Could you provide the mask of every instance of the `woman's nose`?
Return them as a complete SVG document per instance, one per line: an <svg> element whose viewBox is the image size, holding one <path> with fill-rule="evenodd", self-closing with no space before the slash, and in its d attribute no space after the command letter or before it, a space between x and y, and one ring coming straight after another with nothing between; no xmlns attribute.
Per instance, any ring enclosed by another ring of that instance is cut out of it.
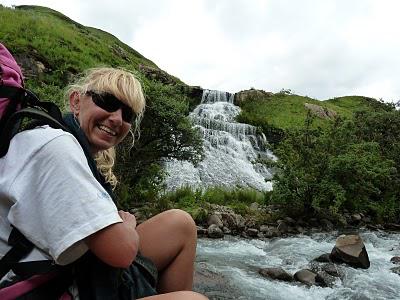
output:
<svg viewBox="0 0 400 300"><path fill-rule="evenodd" d="M119 109L111 113L110 114L110 119L114 122L119 125L122 124L123 119L122 118L122 110L120 107Z"/></svg>

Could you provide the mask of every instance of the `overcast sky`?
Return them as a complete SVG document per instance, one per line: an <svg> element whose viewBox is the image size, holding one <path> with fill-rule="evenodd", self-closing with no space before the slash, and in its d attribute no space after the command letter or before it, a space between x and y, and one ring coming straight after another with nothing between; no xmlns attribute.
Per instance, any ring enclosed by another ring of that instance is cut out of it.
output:
<svg viewBox="0 0 400 300"><path fill-rule="evenodd" d="M1 4L8 6L26 4L43 5L59 11L83 25L99 28L111 33L168 72L190 85L199 85L204 88L235 92L253 87L274 92L284 89L291 89L294 93L322 100L345 95L359 95L382 98L386 101L400 101L400 1L396 0L114 0L71 0L65 1L43 0L28 1L10 0L0 0Z"/></svg>

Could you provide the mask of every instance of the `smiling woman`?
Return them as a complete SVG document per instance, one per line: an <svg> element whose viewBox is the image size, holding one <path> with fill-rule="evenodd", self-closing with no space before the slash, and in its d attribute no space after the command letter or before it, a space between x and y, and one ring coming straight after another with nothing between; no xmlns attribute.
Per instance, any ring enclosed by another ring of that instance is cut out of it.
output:
<svg viewBox="0 0 400 300"><path fill-rule="evenodd" d="M140 84L133 74L121 69L101 68L90 70L79 80L68 88L66 93L71 112L63 118L68 132L46 126L40 126L21 132L13 138L8 152L0 161L0 213L6 217L0 223L0 236L9 236L12 223L36 248L24 259L30 262L38 259L52 262L60 268L62 276L56 277L49 285L66 287L75 299L134 299L152 296L151 299L206 299L202 295L192 292L193 274L197 235L195 224L189 214L179 210L166 211L137 226L135 216L129 212L117 210L112 189L117 183L113 171L115 156L114 147L125 138L132 126L137 130L145 107L145 100ZM35 297L29 299L58 299L60 289L54 290L48 286L35 291ZM26 278L17 276L0 279L1 286L10 286ZM4 255L7 249L6 239L2 238L0 242L0 257Z"/></svg>

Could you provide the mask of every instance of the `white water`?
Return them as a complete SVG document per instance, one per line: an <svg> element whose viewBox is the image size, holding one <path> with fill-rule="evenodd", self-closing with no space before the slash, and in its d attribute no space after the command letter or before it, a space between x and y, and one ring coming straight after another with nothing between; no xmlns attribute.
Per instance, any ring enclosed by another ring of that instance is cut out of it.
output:
<svg viewBox="0 0 400 300"><path fill-rule="evenodd" d="M181 162L175 160L166 162L166 170L169 175L166 179L168 189L175 189L182 186L203 187L216 186L239 187L250 187L260 190L271 190L273 185L269 181L272 176L269 169L256 161L260 158L276 159L267 148L267 143L265 136L256 134L256 127L246 124L236 123L235 118L240 112L240 108L232 103L234 95L225 92L204 90L201 104L195 108L190 117L194 125L202 132L205 155L204 160L196 167L188 161Z"/></svg>
<svg viewBox="0 0 400 300"><path fill-rule="evenodd" d="M309 288L299 284L268 280L258 274L258 269L264 267L281 267L292 274L301 269L307 267L308 262L322 254L331 252L338 234L337 233L315 234L308 236L301 236L263 241L259 240L247 240L230 237L223 240L200 239L198 243L197 258L197 265L220 274L234 287L240 290L233 295L225 292L224 296L215 299L253 299L290 300L294 299L305 300L314 300L324 299L331 300L354 299L365 300L369 299L378 300L400 299L400 276L389 270L396 266L389 261L394 256L400 256L400 234L393 234L373 232L365 232L360 234L364 241L372 267L366 270L341 266L337 267L344 273L343 281L337 280L333 288L313 287Z"/></svg>

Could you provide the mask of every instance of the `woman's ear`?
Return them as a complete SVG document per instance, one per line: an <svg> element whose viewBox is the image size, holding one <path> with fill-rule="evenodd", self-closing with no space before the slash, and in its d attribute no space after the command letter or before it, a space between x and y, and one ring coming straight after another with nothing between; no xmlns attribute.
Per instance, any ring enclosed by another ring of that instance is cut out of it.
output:
<svg viewBox="0 0 400 300"><path fill-rule="evenodd" d="M71 112L75 115L77 115L79 114L80 106L80 93L76 91L75 91L71 93L69 97L70 107Z"/></svg>

